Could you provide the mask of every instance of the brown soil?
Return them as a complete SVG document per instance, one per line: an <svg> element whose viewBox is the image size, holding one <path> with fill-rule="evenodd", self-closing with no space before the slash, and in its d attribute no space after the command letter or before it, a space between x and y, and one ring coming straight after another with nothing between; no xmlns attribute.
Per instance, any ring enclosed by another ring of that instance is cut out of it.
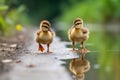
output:
<svg viewBox="0 0 120 80"><path fill-rule="evenodd" d="M26 39L27 36L26 33L22 32L19 32L14 35L5 37L1 36L0 37L0 73L2 73L10 70L11 68L9 67L12 67L8 64L15 61L17 57L18 56L19 56L24 49L24 46L26 45L24 45L26 41L27 37Z"/></svg>

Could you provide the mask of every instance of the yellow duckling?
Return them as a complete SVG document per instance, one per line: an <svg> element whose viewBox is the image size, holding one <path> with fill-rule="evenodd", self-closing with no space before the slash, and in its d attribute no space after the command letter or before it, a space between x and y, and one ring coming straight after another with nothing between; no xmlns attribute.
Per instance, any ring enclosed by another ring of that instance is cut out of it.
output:
<svg viewBox="0 0 120 80"><path fill-rule="evenodd" d="M83 20L79 18L76 18L73 22L73 26L72 26L70 30L69 28L68 35L69 38L72 42L72 51L75 51L75 46L74 48L75 42L77 42L81 43L82 47L82 50L87 51L87 50L84 45L84 41L88 39L89 37L89 30L88 29L83 27Z"/></svg>
<svg viewBox="0 0 120 80"><path fill-rule="evenodd" d="M75 76L77 78L80 80L84 80L84 75L85 77L84 73L88 71L90 68L90 64L88 60L84 59L72 59L72 61L70 63L69 68L70 70Z"/></svg>
<svg viewBox="0 0 120 80"><path fill-rule="evenodd" d="M42 22L41 20L40 26L40 30L37 32L36 37L36 41L39 45L38 50L42 52L44 51L44 49L42 45L40 44L47 44L47 52L50 53L50 52L49 48L51 43L52 43L54 35L54 33L51 29L50 27L51 25L49 21L45 20L43 20Z"/></svg>

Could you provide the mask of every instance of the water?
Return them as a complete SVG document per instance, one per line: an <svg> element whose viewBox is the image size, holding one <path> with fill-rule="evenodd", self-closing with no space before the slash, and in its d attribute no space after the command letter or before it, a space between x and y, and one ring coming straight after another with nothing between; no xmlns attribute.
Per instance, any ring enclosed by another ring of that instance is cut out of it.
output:
<svg viewBox="0 0 120 80"><path fill-rule="evenodd" d="M120 71L120 61L119 63L120 59L120 52L116 51L112 52L113 51L107 51L109 52L103 55L100 54L100 52L90 52L86 54L85 59L89 61L90 65L90 70L86 72L85 73L85 79L83 80L120 80L120 75L119 77ZM70 64L72 60L73 59L68 59L70 60L63 60L67 62L66 63L65 65L68 71L70 72L71 76L75 75L70 71ZM79 53L78 56L79 54L81 58L81 56Z"/></svg>
<svg viewBox="0 0 120 80"><path fill-rule="evenodd" d="M88 28L90 28L90 37L85 43L86 48L91 51L87 53L85 57L85 59L89 61L90 65L91 66L89 71L85 72L85 76L84 80L120 80L120 75L119 77L120 71L120 48L119 50L120 44L120 38L119 34L120 32L120 28L112 25L111 26L107 25L108 26L102 25L92 25L92 27L88 25ZM71 76L75 75L70 71L69 67L70 69L70 61L71 63L72 59L65 59L63 60L67 62L66 63L65 65L69 72L70 72ZM64 38L61 39L69 40L65 37L66 36L68 35L62 35L67 33L67 30L63 30L63 31L61 30L59 35ZM67 45L65 45L69 48L73 47L71 46L71 42L67 42ZM78 44L77 43L76 48L81 49L80 46L80 44ZM81 58L81 54L77 54L80 56ZM63 34L61 34L62 32ZM74 77L73 79L75 79Z"/></svg>

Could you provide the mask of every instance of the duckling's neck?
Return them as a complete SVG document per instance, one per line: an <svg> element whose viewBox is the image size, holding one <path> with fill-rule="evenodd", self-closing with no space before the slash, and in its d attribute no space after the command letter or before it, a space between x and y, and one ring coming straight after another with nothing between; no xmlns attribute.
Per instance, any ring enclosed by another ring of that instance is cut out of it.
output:
<svg viewBox="0 0 120 80"><path fill-rule="evenodd" d="M75 28L76 30L80 30L80 28Z"/></svg>
<svg viewBox="0 0 120 80"><path fill-rule="evenodd" d="M75 31L80 31L82 29L80 28L75 28Z"/></svg>
<svg viewBox="0 0 120 80"><path fill-rule="evenodd" d="M44 33L48 33L48 31L41 31Z"/></svg>

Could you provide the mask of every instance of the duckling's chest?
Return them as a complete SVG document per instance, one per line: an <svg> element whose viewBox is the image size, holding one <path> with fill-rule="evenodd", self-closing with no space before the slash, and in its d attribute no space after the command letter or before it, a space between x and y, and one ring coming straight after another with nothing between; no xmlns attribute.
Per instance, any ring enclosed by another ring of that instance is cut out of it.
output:
<svg viewBox="0 0 120 80"><path fill-rule="evenodd" d="M53 39L53 36L51 32L46 32L48 33L41 32L39 36L40 42L44 44L51 43Z"/></svg>
<svg viewBox="0 0 120 80"><path fill-rule="evenodd" d="M83 72L83 69L81 65L78 65L80 64L76 62L72 62L74 63L70 65L72 66L69 67L71 67L71 71L76 75Z"/></svg>
<svg viewBox="0 0 120 80"><path fill-rule="evenodd" d="M80 39L82 37L83 33L81 30L77 30L73 29L71 32L71 38Z"/></svg>

